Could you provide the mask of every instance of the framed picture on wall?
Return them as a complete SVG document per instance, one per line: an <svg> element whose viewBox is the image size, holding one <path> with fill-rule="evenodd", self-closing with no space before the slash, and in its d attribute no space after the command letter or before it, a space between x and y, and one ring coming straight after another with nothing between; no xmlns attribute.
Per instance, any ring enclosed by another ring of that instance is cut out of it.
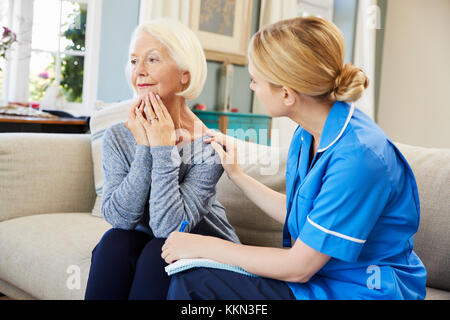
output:
<svg viewBox="0 0 450 320"><path fill-rule="evenodd" d="M207 60L226 62L234 64L243 65L247 65L247 49L250 38L252 14L253 0L191 0L190 15L190 19L189 26L198 36L205 51Z"/></svg>

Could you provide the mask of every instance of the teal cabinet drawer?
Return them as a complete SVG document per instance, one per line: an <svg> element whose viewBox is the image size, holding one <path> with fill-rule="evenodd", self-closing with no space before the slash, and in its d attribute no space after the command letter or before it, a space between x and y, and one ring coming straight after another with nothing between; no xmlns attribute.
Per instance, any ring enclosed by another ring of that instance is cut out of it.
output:
<svg viewBox="0 0 450 320"><path fill-rule="evenodd" d="M229 117L229 121L235 123L240 123L248 125L266 125L269 123L270 123L271 118L259 118L241 117Z"/></svg>
<svg viewBox="0 0 450 320"><path fill-rule="evenodd" d="M204 124L210 129L217 129L218 131L219 127L219 121L205 120L201 119Z"/></svg>
<svg viewBox="0 0 450 320"><path fill-rule="evenodd" d="M245 141L271 146L270 136L271 122L271 117L264 115L250 114L228 113L209 111L197 111L193 111L206 126L211 129L221 130L223 133Z"/></svg>
<svg viewBox="0 0 450 320"><path fill-rule="evenodd" d="M204 112L194 111L194 115L195 113L203 122L208 121L219 121L219 115L211 113Z"/></svg>
<svg viewBox="0 0 450 320"><path fill-rule="evenodd" d="M234 123L230 122L227 130L227 134L234 137L245 141L252 142L265 145L270 145L269 132L269 127L270 123L263 125L255 126L257 125L251 125L240 123Z"/></svg>

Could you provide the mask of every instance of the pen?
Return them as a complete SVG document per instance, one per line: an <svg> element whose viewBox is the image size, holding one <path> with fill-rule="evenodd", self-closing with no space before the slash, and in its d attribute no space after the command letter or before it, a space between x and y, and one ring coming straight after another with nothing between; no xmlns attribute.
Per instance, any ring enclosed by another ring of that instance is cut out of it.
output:
<svg viewBox="0 0 450 320"><path fill-rule="evenodd" d="M187 225L188 225L188 221L187 220L183 220L181 224L179 232L184 232Z"/></svg>

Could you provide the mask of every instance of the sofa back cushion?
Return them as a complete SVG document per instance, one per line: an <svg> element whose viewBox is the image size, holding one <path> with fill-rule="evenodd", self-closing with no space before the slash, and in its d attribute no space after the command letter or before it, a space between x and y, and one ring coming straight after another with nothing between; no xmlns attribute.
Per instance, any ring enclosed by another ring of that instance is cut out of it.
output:
<svg viewBox="0 0 450 320"><path fill-rule="evenodd" d="M282 233L283 225L268 216L251 201L243 195L242 191L229 179L225 172L218 183L218 200L225 207L228 220L232 224L240 239L244 244L260 246L282 247ZM236 140L238 148L239 161L245 173L272 189L282 193L286 192L285 176L288 148L279 149Z"/></svg>
<svg viewBox="0 0 450 320"><path fill-rule="evenodd" d="M419 230L414 239L414 250L418 255L426 267L428 275L427 278L427 285L436 288L450 290L450 149L432 149L405 145L396 143L396 144L409 163L414 173L418 187L421 210L421 214Z"/></svg>
<svg viewBox="0 0 450 320"><path fill-rule="evenodd" d="M0 221L26 216L47 213L88 212L92 209L95 197L93 190L94 184L89 135L69 134L14 133L0 133Z"/></svg>
<svg viewBox="0 0 450 320"><path fill-rule="evenodd" d="M102 153L102 146L103 136L107 128L108 128L120 122L126 122L128 115L128 111L131 104L132 100L128 100L107 106L93 114L90 121L91 141L92 156L93 162L96 197L95 203L92 209L92 215L99 217L102 217L101 210L101 200L103 189Z"/></svg>

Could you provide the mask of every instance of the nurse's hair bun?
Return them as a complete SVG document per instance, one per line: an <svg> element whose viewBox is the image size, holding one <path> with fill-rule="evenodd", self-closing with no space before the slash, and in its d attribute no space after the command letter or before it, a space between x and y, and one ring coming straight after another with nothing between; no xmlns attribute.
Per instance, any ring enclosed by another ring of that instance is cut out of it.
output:
<svg viewBox="0 0 450 320"><path fill-rule="evenodd" d="M367 89L369 85L369 79L363 71L355 66L351 63L347 63L344 67L340 74L336 77L333 92L337 101L353 102L360 99L365 89Z"/></svg>

